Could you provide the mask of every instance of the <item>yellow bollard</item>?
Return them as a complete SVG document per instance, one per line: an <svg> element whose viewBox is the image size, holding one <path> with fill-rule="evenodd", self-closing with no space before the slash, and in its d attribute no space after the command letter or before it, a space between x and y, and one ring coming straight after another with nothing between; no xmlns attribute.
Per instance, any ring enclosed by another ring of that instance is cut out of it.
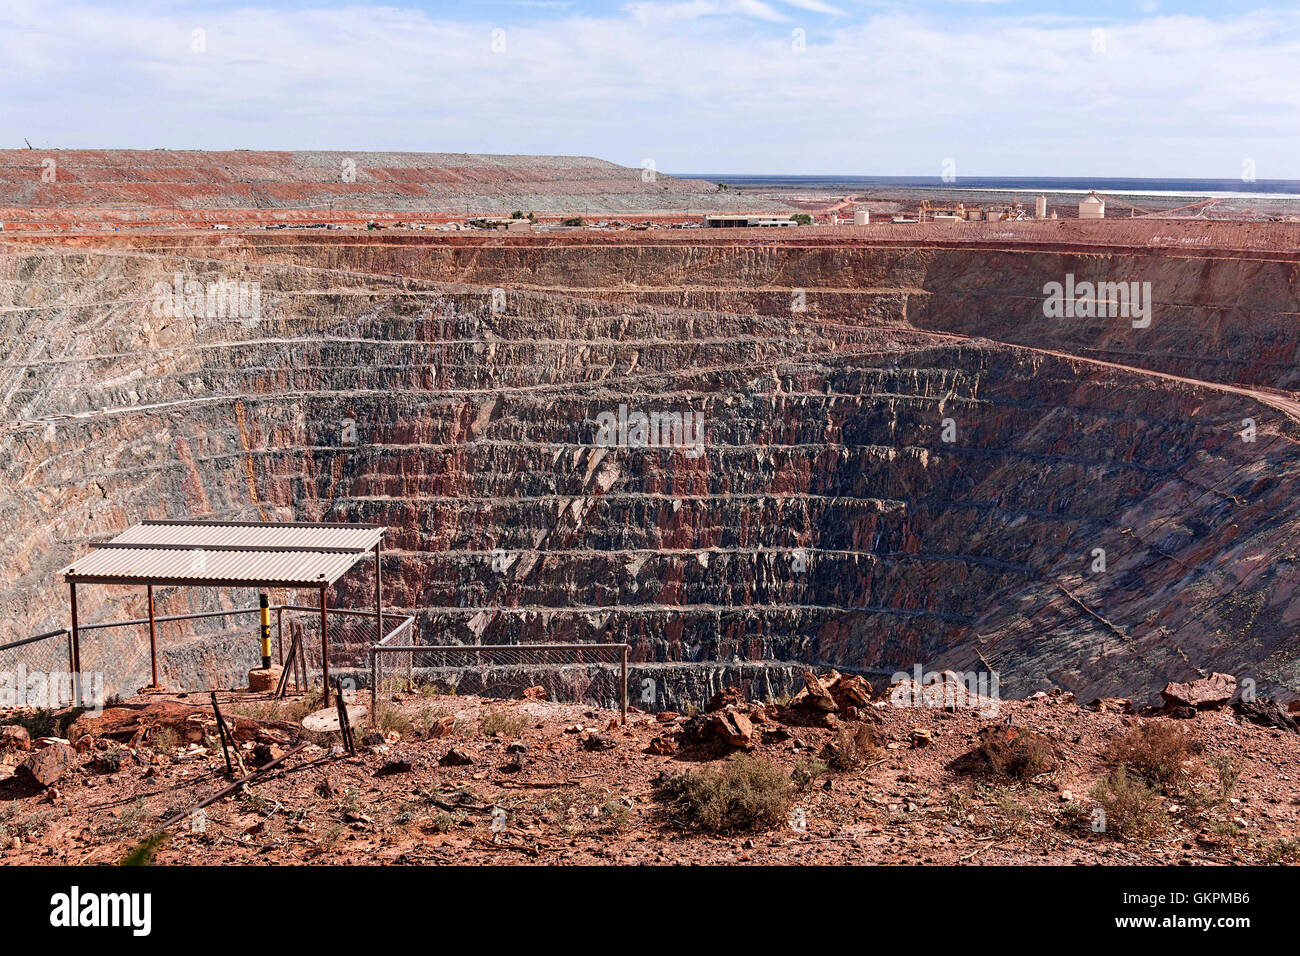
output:
<svg viewBox="0 0 1300 956"><path fill-rule="evenodd" d="M259 594L260 616L260 633L262 664L263 669L271 667L271 649L270 614L267 594Z"/></svg>

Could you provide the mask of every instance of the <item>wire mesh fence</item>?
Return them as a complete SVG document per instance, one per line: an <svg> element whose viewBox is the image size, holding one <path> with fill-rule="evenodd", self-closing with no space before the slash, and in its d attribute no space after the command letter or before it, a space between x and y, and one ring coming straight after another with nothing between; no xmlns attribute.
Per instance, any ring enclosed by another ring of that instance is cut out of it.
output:
<svg viewBox="0 0 1300 956"><path fill-rule="evenodd" d="M423 686L446 692L504 698L524 696L525 691L540 687L546 699L627 710L627 677L629 645L592 643L485 645L439 645L424 643L416 636L413 616L385 611L381 628L373 611L328 608L326 641L322 642L320 607L275 604L272 608L272 658L290 672L289 682L297 691L321 684L326 674L341 677L354 688L371 687L373 696L381 689ZM200 690L219 685L237 686L248 667L257 666L256 607L165 616L154 619L160 681L175 689ZM153 681L151 645L147 619L87 624L79 629L81 672L94 678L87 689L97 691L100 702L130 696ZM64 629L0 646L0 676L7 672L71 674L70 633Z"/></svg>
<svg viewBox="0 0 1300 956"><path fill-rule="evenodd" d="M621 710L626 718L628 644L523 644L501 645L438 645L414 643L409 627L372 648L372 696L388 689L427 687L437 692L502 698L520 697L533 688L541 687L546 699Z"/></svg>
<svg viewBox="0 0 1300 956"><path fill-rule="evenodd" d="M320 611L318 607L286 605L278 609L282 619L284 652L286 659L294 647L295 638L300 649L298 660L281 660L285 668L294 667L294 680L303 680L302 668L305 664L305 678L309 683L320 680L324 672L324 648L328 648L328 667L331 677L342 676L352 680L355 687L365 683L369 673L370 649L382 639L374 611L359 611L348 609L329 609L327 613L328 641L322 644ZM390 635L410 619L405 615L386 612L383 616L383 632Z"/></svg>
<svg viewBox="0 0 1300 956"><path fill-rule="evenodd" d="M72 664L70 646L70 632L66 629L59 629L0 646L0 707L21 707L25 706L48 707L59 706L71 700L71 682Z"/></svg>

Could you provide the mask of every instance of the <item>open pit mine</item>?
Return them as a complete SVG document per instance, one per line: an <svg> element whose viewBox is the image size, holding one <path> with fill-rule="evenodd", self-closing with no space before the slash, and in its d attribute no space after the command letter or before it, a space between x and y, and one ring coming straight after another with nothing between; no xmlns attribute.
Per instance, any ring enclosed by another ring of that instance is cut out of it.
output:
<svg viewBox="0 0 1300 956"><path fill-rule="evenodd" d="M1300 691L1298 564L1300 225L1191 222L1073 222L785 229L418 233L195 228L100 231L103 215L149 220L173 199L196 216L266 192L277 209L321 195L300 170L337 166L334 154L207 154L202 169L178 165L188 154L55 154L68 179L46 188L13 186L15 166L35 159L0 155L9 180L0 206L57 209L59 224L5 231L0 263L0 317L6 349L0 377L0 644L67 625L62 567L138 520L156 518L377 523L388 527L382 570L386 606L413 616L422 643L627 642L633 689L655 687L645 709L678 709L734 685L757 699L790 694L810 664L868 676L923 670L995 671L1008 698L1061 687L1084 699L1118 694L1150 702L1165 683L1225 672L1283 699ZM341 206L455 212L511 175L515 190L497 207L573 211L557 182L580 188L596 211L722 208L712 187L586 160L495 158L481 182L444 157L385 156L408 174L378 182L359 153L360 187L338 186ZM160 632L164 684L185 690L237 684L256 662L257 642L218 619L171 624ZM138 627L96 635L83 666L104 667L109 691L128 695L147 680L147 635ZM246 604L247 593L158 588L160 616ZM95 587L81 598L83 624L141 616L141 595ZM1048 315L1051 282L1112 290L1071 318ZM375 584L368 568L339 584L336 604L364 607ZM275 191L238 171L275 167L288 155L297 174ZM339 648L335 666L365 680L362 648ZM1133 314L1113 314L1118 284L1133 291Z"/></svg>

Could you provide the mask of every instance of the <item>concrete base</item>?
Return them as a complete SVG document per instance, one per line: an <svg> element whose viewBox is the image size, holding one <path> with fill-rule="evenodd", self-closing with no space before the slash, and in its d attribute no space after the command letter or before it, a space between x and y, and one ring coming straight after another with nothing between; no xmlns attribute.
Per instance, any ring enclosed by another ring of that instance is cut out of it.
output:
<svg viewBox="0 0 1300 956"><path fill-rule="evenodd" d="M279 683L283 669L276 665L266 668L256 668L248 671L249 688L250 692L270 692L275 690Z"/></svg>

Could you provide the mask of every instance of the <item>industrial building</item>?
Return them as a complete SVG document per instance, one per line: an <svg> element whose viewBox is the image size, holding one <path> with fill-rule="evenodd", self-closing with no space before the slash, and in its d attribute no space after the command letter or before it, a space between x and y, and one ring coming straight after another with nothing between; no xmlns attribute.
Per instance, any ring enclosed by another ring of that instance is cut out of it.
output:
<svg viewBox="0 0 1300 956"><path fill-rule="evenodd" d="M768 215L724 214L711 214L704 217L705 226L713 228L772 227L784 227L797 226L796 222L789 218Z"/></svg>

